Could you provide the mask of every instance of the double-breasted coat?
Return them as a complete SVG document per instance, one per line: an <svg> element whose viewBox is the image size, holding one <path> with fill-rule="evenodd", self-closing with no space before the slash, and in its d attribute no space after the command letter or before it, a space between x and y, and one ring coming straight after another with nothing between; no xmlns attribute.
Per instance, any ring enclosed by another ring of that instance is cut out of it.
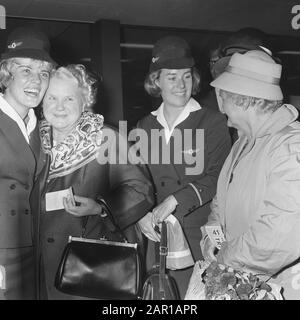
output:
<svg viewBox="0 0 300 320"><path fill-rule="evenodd" d="M30 144L28 144L16 122L0 110L0 219L0 264L3 268L4 275L5 279L2 278L2 290L0 287L0 297L3 299L36 299L35 282L34 253L33 248L34 239L33 226L33 218L37 213L39 206L39 194L38 189L34 189L38 175L44 165L45 155L41 152L38 128L33 131L30 136Z"/></svg>
<svg viewBox="0 0 300 320"><path fill-rule="evenodd" d="M145 130L148 137L152 137L148 144L149 150L148 154L153 156L153 153L158 152L161 156L163 147L164 149L168 145L170 149L170 162L165 162L162 157L155 163L149 158L148 164L155 187L158 204L171 194L176 198L178 204L173 214L180 222L195 260L200 260L202 256L199 244L201 239L201 234L200 227L207 222L207 218L210 212L210 203L215 194L218 176L224 162L231 148L231 142L230 137L226 123L226 118L221 113L201 106L192 98L189 103L190 107L185 119L176 126L177 132L172 134L167 144L163 134L160 142L153 140L155 129L163 133L165 128L158 120L160 110L156 111L139 121L138 128ZM177 281L182 298L183 298L187 287L192 268L186 270L171 272ZM198 155L202 165L197 164L201 170L192 174L186 170L193 168L196 164L192 160ZM148 267L151 267L154 258L153 253L149 252L148 259ZM196 134L197 130L202 130L200 135L203 139L197 139ZM182 139L182 143L175 141L179 135ZM178 155L182 155L182 161L175 160ZM190 130L190 136L185 130ZM151 240L149 246L151 249Z"/></svg>

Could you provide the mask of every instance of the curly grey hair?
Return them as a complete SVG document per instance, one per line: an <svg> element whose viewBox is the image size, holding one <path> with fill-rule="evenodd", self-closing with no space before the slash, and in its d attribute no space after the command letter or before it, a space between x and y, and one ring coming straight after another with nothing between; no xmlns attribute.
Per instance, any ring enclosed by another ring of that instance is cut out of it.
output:
<svg viewBox="0 0 300 320"><path fill-rule="evenodd" d="M78 64L70 64L64 67L60 67L51 74L51 78L56 77L60 77L63 75L67 77L76 79L79 87L82 91L85 103L84 108L89 109L95 104L96 100L97 89L95 85L97 83L97 79L96 79L88 73L84 65Z"/></svg>
<svg viewBox="0 0 300 320"><path fill-rule="evenodd" d="M248 98L248 103L249 101L248 107L250 107L255 106L258 100L261 100L262 102L259 107L261 113L272 113L278 109L279 108L280 108L284 101L280 100L271 100L248 96L230 92L225 90L220 90L220 93L225 92L227 96L232 98L232 99L238 107L243 106L244 104L244 100Z"/></svg>

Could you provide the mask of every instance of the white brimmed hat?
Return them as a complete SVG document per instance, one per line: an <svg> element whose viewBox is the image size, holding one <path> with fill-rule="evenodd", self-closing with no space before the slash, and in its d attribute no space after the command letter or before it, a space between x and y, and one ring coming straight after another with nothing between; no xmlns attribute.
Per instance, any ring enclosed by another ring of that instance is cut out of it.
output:
<svg viewBox="0 0 300 320"><path fill-rule="evenodd" d="M283 100L283 95L279 85L281 74L282 66L274 61L270 55L265 52L257 50L252 50L245 53L246 54L235 53L231 58L228 65L223 73L213 81L211 82L211 86L230 92L248 96L272 100Z"/></svg>

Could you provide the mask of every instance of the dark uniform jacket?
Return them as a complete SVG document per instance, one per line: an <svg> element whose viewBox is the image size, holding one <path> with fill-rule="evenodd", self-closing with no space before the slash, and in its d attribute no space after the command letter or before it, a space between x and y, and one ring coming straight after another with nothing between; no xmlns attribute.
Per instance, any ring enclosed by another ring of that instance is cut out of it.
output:
<svg viewBox="0 0 300 320"><path fill-rule="evenodd" d="M39 205L39 193L33 190L38 174L44 165L44 154L40 152L40 141L37 127L31 134L29 146L16 122L0 110L0 221L0 265L6 266L6 284L7 288L4 294L7 299L35 299L34 284L34 272L33 253L32 249L34 236L33 231L33 218L37 213Z"/></svg>
<svg viewBox="0 0 300 320"><path fill-rule="evenodd" d="M231 143L230 138L226 124L226 118L220 113L198 105L200 110L190 112L187 118L178 124L175 128L168 144L170 151L170 160L168 164L162 157L163 149L167 147L166 140L163 133L162 138L159 144L155 140L148 143L148 155L152 155L158 153L161 157L158 162L148 161L148 166L150 170L154 184L158 204L171 194L176 198L178 204L173 214L180 222L189 245L193 256L195 260L203 259L199 244L202 237L200 227L206 223L210 210L210 203L216 192L217 181L219 173L231 147ZM191 276L192 268L182 270L170 271L171 275L175 278L180 293L181 299L183 299ZM155 130L163 130L164 128L157 119L157 116L151 114L138 122L138 128L142 128L147 132L147 136L151 138ZM148 270L155 262L154 245L152 241L148 241L147 266ZM193 168L196 163L192 163L196 156L200 158L198 165L201 170L195 174L188 173L187 170ZM196 139L196 131L202 128L200 135L204 139ZM185 137L184 130L189 128L190 134ZM178 143L178 136L182 137L182 144ZM197 101L191 100L193 106L197 105ZM177 161L180 154L182 157L182 161Z"/></svg>
<svg viewBox="0 0 300 320"><path fill-rule="evenodd" d="M226 118L218 112L202 107L201 109L190 113L188 117L176 127L182 134L184 138L184 129L192 129L192 140L189 147L186 151L182 142L182 149L174 148L174 134L169 141L171 159L170 164L157 164L149 163L148 165L155 185L158 203L159 203L172 193L178 202L178 206L173 214L176 216L183 226L194 227L204 224L210 211L209 205L216 192L216 188L218 176L224 162L230 150L231 146L230 138L226 124ZM152 129L163 130L163 126L158 122L156 116L151 114L138 122L138 127L144 129L150 138ZM195 157L196 152L204 152L203 156L204 162L203 170L195 175L187 175L186 169L195 166L189 157ZM196 129L203 129L204 137L204 146L196 145ZM182 163L176 164L174 160L174 156L179 153L183 154L183 159ZM149 142L149 154L153 154L153 150L157 143L152 141L152 149ZM161 146L166 143L162 138Z"/></svg>

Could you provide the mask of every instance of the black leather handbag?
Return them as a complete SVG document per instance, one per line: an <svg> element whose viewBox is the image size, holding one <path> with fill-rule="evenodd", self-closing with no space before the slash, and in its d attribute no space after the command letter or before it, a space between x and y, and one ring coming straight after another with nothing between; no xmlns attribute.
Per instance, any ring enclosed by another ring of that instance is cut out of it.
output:
<svg viewBox="0 0 300 320"><path fill-rule="evenodd" d="M70 237L69 241L64 250L56 275L55 282L55 286L58 290L68 294L73 295L99 299L115 299L119 300L126 299L137 299L140 291L141 277L141 263L137 243L132 244L127 242L125 237L121 231L114 223L109 209L104 202L103 207L105 214L103 214L103 221L108 227L111 233L117 234L124 241L111 241L104 239L97 240L80 237Z"/></svg>
<svg viewBox="0 0 300 320"><path fill-rule="evenodd" d="M166 271L166 257L168 252L167 243L167 230L166 223L162 221L161 238L159 246L156 246L156 259L159 260L159 263L153 267L151 271L148 274L144 283L142 291L142 300L180 300L179 292L174 278L171 277Z"/></svg>

